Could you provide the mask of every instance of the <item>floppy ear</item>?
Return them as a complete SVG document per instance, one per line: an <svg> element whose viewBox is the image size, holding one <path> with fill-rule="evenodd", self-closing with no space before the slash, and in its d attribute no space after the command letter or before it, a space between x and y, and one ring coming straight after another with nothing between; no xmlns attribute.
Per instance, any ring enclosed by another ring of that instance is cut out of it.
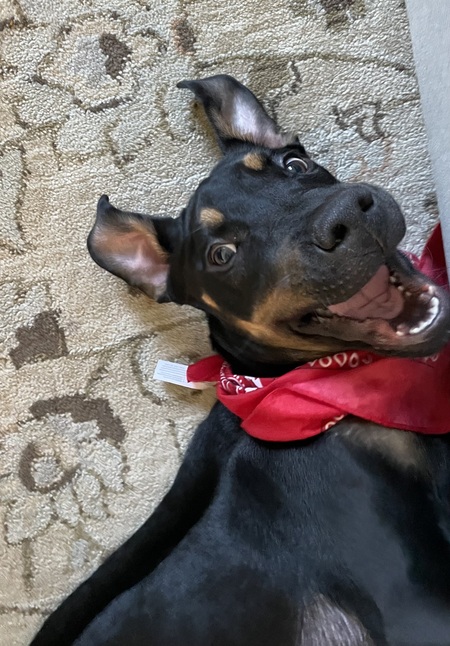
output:
<svg viewBox="0 0 450 646"><path fill-rule="evenodd" d="M107 196L103 195L98 202L96 222L88 237L87 245L90 255L98 265L123 279L131 285L137 286L149 296L160 302L168 300L166 292L169 269L169 259L177 238L179 226L179 218L155 218L135 213L121 211L110 204Z"/></svg>
<svg viewBox="0 0 450 646"><path fill-rule="evenodd" d="M282 132L278 125L273 121L251 91L232 77L227 75L218 75L199 80L185 80L178 83L176 87L190 89L202 103L207 115L217 134L221 148L225 152L238 142L248 142L259 146L271 148L278 148L293 144L298 144L298 139L294 134Z"/></svg>

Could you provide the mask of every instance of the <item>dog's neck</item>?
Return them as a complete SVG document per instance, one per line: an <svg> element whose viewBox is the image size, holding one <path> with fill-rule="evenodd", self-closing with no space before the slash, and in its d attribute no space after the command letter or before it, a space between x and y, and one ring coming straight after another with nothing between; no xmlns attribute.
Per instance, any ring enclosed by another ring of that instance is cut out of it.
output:
<svg viewBox="0 0 450 646"><path fill-rule="evenodd" d="M288 359L284 361L277 358L273 350L250 339L225 325L217 318L209 315L208 322L212 347L218 353L229 363L234 373L258 377L277 377L305 363L314 357L307 358L295 362Z"/></svg>

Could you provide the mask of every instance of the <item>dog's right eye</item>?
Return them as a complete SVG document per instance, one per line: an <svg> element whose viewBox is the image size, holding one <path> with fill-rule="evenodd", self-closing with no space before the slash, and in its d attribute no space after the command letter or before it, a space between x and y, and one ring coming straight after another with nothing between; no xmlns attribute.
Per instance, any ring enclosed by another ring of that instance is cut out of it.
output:
<svg viewBox="0 0 450 646"><path fill-rule="evenodd" d="M211 264L218 266L222 266L228 264L235 255L237 251L236 245L229 243L231 244L216 244L212 246L209 250L208 255L208 259Z"/></svg>
<svg viewBox="0 0 450 646"><path fill-rule="evenodd" d="M308 171L308 163L304 159L290 155L289 155L284 158L283 163L285 169L294 174L304 173Z"/></svg>

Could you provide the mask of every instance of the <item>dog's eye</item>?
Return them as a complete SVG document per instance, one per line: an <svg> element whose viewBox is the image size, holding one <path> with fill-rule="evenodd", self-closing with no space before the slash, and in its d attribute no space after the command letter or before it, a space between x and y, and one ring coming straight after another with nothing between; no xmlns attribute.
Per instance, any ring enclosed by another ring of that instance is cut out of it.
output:
<svg viewBox="0 0 450 646"><path fill-rule="evenodd" d="M305 173L308 169L308 163L304 159L289 155L284 158L283 162L284 168L294 174Z"/></svg>
<svg viewBox="0 0 450 646"><path fill-rule="evenodd" d="M215 265L222 266L228 264L237 252L237 249L235 245L230 243L231 244L217 244L212 246L209 251L208 255L208 259L210 263Z"/></svg>

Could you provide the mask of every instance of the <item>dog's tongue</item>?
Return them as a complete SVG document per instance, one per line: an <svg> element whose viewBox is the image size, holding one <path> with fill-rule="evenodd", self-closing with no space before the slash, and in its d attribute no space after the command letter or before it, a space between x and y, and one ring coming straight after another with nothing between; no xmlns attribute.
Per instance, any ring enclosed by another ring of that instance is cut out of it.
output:
<svg viewBox="0 0 450 646"><path fill-rule="evenodd" d="M369 282L357 293L344 302L329 306L328 309L335 314L355 319L379 318L387 320L393 319L401 313L404 305L403 297L397 288L392 285L389 281L389 269L383 264Z"/></svg>

